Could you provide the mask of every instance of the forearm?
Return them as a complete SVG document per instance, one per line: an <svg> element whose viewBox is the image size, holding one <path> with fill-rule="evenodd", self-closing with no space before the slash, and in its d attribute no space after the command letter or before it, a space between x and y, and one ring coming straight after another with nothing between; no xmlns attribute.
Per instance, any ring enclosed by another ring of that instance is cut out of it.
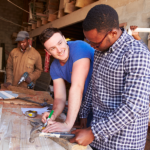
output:
<svg viewBox="0 0 150 150"><path fill-rule="evenodd" d="M54 99L53 109L54 111L53 116L54 114L53 118L54 116L54 120L61 114L65 106L65 101L60 99Z"/></svg>
<svg viewBox="0 0 150 150"><path fill-rule="evenodd" d="M79 86L74 86L76 87L71 87L69 93L68 107L68 111L66 120L66 124L70 127L70 130L74 124L75 121L81 105L82 97L83 89Z"/></svg>

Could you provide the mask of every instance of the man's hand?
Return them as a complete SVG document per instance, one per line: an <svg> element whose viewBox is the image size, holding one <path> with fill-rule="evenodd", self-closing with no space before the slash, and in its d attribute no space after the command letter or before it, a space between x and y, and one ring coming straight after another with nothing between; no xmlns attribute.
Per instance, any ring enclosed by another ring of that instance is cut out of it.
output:
<svg viewBox="0 0 150 150"><path fill-rule="evenodd" d="M9 85L13 85L9 82L7 82L3 84L5 88L6 86L6 89Z"/></svg>
<svg viewBox="0 0 150 150"><path fill-rule="evenodd" d="M25 82L29 83L27 84L31 83L31 78L28 76L25 80Z"/></svg>
<svg viewBox="0 0 150 150"><path fill-rule="evenodd" d="M91 127L84 129L78 129L71 132L73 134L75 134L75 137L69 140L71 143L78 143L80 145L86 146L90 144L90 142L91 144L94 139L94 136L92 132Z"/></svg>
<svg viewBox="0 0 150 150"><path fill-rule="evenodd" d="M138 26L130 26L131 32L132 30L132 37L133 35L134 39L138 40L142 40L141 39L139 35L139 33L134 31Z"/></svg>
<svg viewBox="0 0 150 150"><path fill-rule="evenodd" d="M41 131L43 132L47 132L45 133L52 132L69 132L71 129L71 127L68 127L70 126L65 123L66 122L62 123L54 121L51 121L51 125L49 125L43 130Z"/></svg>
<svg viewBox="0 0 150 150"><path fill-rule="evenodd" d="M87 123L87 118L80 118L80 127L82 128L86 128L87 126L86 127Z"/></svg>
<svg viewBox="0 0 150 150"><path fill-rule="evenodd" d="M46 123L46 121L50 113L49 112L45 112L42 116L42 119L41 119L43 123ZM53 124L53 122L55 119L54 113L48 121L48 125Z"/></svg>

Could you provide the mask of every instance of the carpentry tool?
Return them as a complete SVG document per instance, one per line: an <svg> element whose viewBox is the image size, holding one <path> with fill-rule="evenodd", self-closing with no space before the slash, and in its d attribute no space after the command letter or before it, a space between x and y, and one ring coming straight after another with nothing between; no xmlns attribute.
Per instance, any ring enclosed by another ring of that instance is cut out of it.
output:
<svg viewBox="0 0 150 150"><path fill-rule="evenodd" d="M29 74L27 73L29 72L25 72L21 77L18 83L18 85L22 83L24 81L25 81ZM30 82L27 86L28 89L33 89L34 87L34 83L32 82Z"/></svg>
<svg viewBox="0 0 150 150"><path fill-rule="evenodd" d="M74 134L59 132L48 133L40 132L45 128L43 123L36 123L38 124L34 126L30 132L30 137L29 142L33 143L35 138L40 136L47 137L60 138L69 139L74 137L75 135Z"/></svg>
<svg viewBox="0 0 150 150"><path fill-rule="evenodd" d="M21 77L18 83L18 85L22 83L24 81L25 81L28 76L28 72L25 72Z"/></svg>
<svg viewBox="0 0 150 150"><path fill-rule="evenodd" d="M44 125L45 128L47 125L48 120L50 119L54 112L54 110L51 110L50 114L49 115L45 124Z"/></svg>
<svg viewBox="0 0 150 150"><path fill-rule="evenodd" d="M30 82L27 86L28 89L33 89L34 87L34 83L32 82Z"/></svg>
<svg viewBox="0 0 150 150"><path fill-rule="evenodd" d="M41 103L30 100L27 98L31 98L30 97L26 97L22 98L23 97L17 97L17 99L19 99L29 102L38 104L43 107L49 107L50 111L51 110L53 106L52 105L47 103L47 100L44 99L44 103Z"/></svg>
<svg viewBox="0 0 150 150"><path fill-rule="evenodd" d="M30 111L26 111L25 114L27 117L32 117L32 118L37 116L37 111L28 110Z"/></svg>

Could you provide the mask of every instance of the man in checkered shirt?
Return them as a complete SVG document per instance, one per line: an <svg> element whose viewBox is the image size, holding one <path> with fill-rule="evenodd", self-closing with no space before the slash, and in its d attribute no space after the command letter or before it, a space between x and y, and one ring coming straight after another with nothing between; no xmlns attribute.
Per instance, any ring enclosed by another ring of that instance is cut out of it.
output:
<svg viewBox="0 0 150 150"><path fill-rule="evenodd" d="M82 118L86 118L91 108L93 111L93 120L90 127L85 129L79 129L72 132L76 135L70 142L76 142L82 145L86 145L90 144L94 150L143 150L145 146L148 125L149 105L150 81L150 53L148 49L142 44L129 35L127 33L124 29L119 28L118 14L113 8L107 5L98 5L92 8L87 15L83 23L83 31L85 36L93 48L94 47L96 50L94 56L93 72L91 82L90 82L80 114Z"/></svg>

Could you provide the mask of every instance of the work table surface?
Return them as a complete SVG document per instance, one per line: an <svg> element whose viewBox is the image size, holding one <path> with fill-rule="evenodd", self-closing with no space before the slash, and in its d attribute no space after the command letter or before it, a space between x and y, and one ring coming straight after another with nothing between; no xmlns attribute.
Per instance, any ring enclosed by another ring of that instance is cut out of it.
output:
<svg viewBox="0 0 150 150"><path fill-rule="evenodd" d="M0 104L0 150L56 150L64 150L64 148L60 146L60 145L53 141L49 138L39 137L36 138L34 143L30 143L29 140L30 136L30 132L32 128L32 127L30 124L29 118L22 113L21 108L22 106L16 105L10 104ZM42 117L39 115L36 118ZM29 106L23 106L24 107L31 107ZM32 106L32 108L34 107L38 107L36 106Z"/></svg>

